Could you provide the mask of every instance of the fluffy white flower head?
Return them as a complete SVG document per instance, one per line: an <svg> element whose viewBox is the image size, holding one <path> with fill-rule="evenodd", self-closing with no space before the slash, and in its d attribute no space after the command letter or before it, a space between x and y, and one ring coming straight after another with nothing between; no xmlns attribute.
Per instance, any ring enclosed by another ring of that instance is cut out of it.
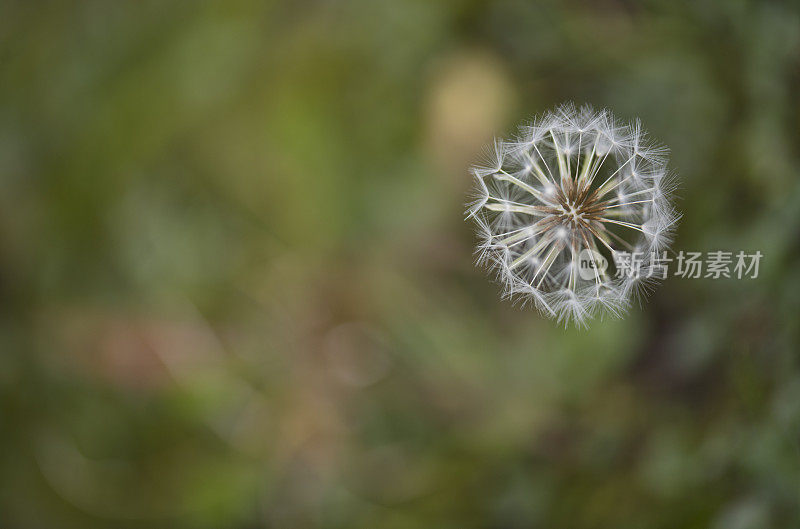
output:
<svg viewBox="0 0 800 529"><path fill-rule="evenodd" d="M583 326L592 316L608 314L618 316L626 311L632 298L642 293L661 276L660 267L678 216L670 203L673 181L666 169L666 149L648 140L638 121L628 125L617 122L609 112L566 104L520 127L518 135L510 141L496 140L490 152L488 162L471 170L476 182L473 201L468 205L468 217L476 222L479 234L478 261L493 268L504 287L504 295L524 302L531 301L544 315ZM619 255L632 255L629 269L621 270Z"/></svg>

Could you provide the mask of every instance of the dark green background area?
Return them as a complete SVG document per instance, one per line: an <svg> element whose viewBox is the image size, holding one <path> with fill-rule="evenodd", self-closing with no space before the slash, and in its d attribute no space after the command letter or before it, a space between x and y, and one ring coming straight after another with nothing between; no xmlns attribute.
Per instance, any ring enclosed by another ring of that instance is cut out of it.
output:
<svg viewBox="0 0 800 529"><path fill-rule="evenodd" d="M0 525L4 528L478 528L751 529L800 527L800 9L795 1L524 0L66 1L5 0L0 7ZM623 320L595 321L587 331L567 329L499 299L500 288L473 266L473 234L462 218L471 165L494 135L508 135L519 122L565 101L610 108L621 120L640 118L653 137L671 148L671 169L681 177L676 251L761 251L764 256L757 280L669 279Z"/></svg>

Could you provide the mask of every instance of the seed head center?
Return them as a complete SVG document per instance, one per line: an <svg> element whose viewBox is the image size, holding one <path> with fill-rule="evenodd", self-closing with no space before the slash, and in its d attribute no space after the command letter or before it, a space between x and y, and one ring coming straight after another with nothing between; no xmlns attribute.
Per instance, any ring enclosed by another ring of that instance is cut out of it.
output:
<svg viewBox="0 0 800 529"><path fill-rule="evenodd" d="M561 198L561 203L559 206L561 221L563 225L575 227L588 227L591 223L590 219L586 217L597 213L595 206L596 202L591 195L586 197L587 193L576 188L566 189Z"/></svg>

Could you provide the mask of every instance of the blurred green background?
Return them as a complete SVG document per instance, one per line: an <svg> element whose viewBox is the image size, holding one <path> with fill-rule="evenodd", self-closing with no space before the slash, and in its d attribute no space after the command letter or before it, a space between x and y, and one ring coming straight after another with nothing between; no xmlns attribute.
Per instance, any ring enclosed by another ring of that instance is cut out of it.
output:
<svg viewBox="0 0 800 529"><path fill-rule="evenodd" d="M79 1L3 1L0 11L0 522L2 528L679 528L752 529L800 527L800 7L795 1L511 0ZM758 280L669 280L623 321L595 321L587 332L565 328L499 300L499 287L473 266L471 226L463 222L467 169L494 135L507 135L519 121L568 100L610 108L621 119L640 117L651 134L672 149L671 167L680 175L682 222L674 250L760 250L764 255Z"/></svg>

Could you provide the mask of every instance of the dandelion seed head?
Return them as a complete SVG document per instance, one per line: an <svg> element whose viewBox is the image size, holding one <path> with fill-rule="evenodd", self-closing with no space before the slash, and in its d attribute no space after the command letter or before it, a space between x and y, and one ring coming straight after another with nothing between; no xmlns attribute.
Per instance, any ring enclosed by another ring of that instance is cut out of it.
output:
<svg viewBox="0 0 800 529"><path fill-rule="evenodd" d="M477 224L479 242L476 248L477 261L493 270L503 287L503 297L534 305L543 315L583 327L594 316L622 316L634 298L641 298L653 285L654 279L617 273L614 252L639 252L642 271L653 269L653 253L668 249L679 216L670 203L675 179L667 173L667 150L649 139L638 121L628 124L619 123L610 112L565 104L520 127L517 136L509 140L496 140L487 151L487 162L471 169L475 184L466 216Z"/></svg>

